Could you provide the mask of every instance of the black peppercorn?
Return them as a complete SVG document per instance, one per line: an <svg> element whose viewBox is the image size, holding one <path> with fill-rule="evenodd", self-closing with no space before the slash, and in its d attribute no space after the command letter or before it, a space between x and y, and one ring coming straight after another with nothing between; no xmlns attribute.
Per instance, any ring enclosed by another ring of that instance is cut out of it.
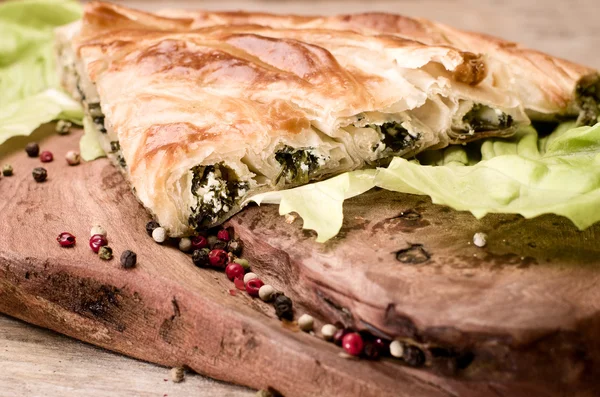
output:
<svg viewBox="0 0 600 397"><path fill-rule="evenodd" d="M408 345L404 346L402 358L407 364L414 367L418 367L422 366L425 362L425 356L421 349L415 346Z"/></svg>
<svg viewBox="0 0 600 397"><path fill-rule="evenodd" d="M106 260L111 260L113 256L113 249L108 246L103 246L99 248L98 254L101 259Z"/></svg>
<svg viewBox="0 0 600 397"><path fill-rule="evenodd" d="M33 142L26 145L25 150L27 153L29 157L37 157L39 154L40 149L38 144L34 142Z"/></svg>
<svg viewBox="0 0 600 397"><path fill-rule="evenodd" d="M197 249L199 250L194 250L192 254L192 260L195 266L202 267L207 267L209 264L209 254L208 256L209 251L206 249Z"/></svg>
<svg viewBox="0 0 600 397"><path fill-rule="evenodd" d="M227 243L222 241L218 241L220 242L215 243L212 247L213 250L217 250L217 249L221 250L225 250L227 246Z"/></svg>
<svg viewBox="0 0 600 397"><path fill-rule="evenodd" d="M44 182L47 178L47 172L45 168L41 167L37 167L33 169L32 174L35 181L39 183Z"/></svg>
<svg viewBox="0 0 600 397"><path fill-rule="evenodd" d="M342 328L338 327L338 329L333 336L332 340L335 345L341 346L342 344L342 340L345 335L351 332L352 331L348 328L344 328L342 324Z"/></svg>
<svg viewBox="0 0 600 397"><path fill-rule="evenodd" d="M2 169L2 174L5 176L12 176L13 174L13 167L9 164L5 164Z"/></svg>
<svg viewBox="0 0 600 397"><path fill-rule="evenodd" d="M289 321L293 321L293 306L292 302L290 298L284 295L279 295L274 299L273 305L275 308L276 314L279 319L284 319Z"/></svg>
<svg viewBox="0 0 600 397"><path fill-rule="evenodd" d="M146 230L148 235L151 236L152 236L153 231L160 226L157 222L153 221L149 221L146 225Z"/></svg>
<svg viewBox="0 0 600 397"><path fill-rule="evenodd" d="M122 253L120 258L120 262L123 268L128 269L130 269L136 266L137 258L137 257L136 253L130 250L127 250Z"/></svg>
<svg viewBox="0 0 600 397"><path fill-rule="evenodd" d="M227 251L237 256L241 256L244 246L244 245L242 241L238 239L231 239L227 244L227 248L226 246Z"/></svg>

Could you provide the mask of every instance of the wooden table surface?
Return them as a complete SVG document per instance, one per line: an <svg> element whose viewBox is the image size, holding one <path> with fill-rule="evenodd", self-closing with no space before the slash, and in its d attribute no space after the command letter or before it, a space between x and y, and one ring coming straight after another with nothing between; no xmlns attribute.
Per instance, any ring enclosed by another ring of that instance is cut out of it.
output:
<svg viewBox="0 0 600 397"><path fill-rule="evenodd" d="M197 375L188 374L184 383L176 384L170 382L168 369L124 357L0 315L0 395L5 396L246 396L254 394L250 390L222 383ZM466 29L477 30L521 42L531 47L600 69L600 35L597 31L597 0L587 0L530 2L519 0L472 0L340 1L302 1L268 0L246 1L211 1L184 1L168 2L168 7L181 6L189 8L258 10L278 12L315 13L328 14L367 11L386 11L415 16L423 16ZM122 1L134 7L156 9L166 6L166 1Z"/></svg>

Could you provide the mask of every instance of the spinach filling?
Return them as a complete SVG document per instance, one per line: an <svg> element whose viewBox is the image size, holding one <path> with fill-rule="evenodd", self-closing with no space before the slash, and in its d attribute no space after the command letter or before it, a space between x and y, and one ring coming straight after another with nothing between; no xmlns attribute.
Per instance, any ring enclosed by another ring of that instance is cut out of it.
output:
<svg viewBox="0 0 600 397"><path fill-rule="evenodd" d="M383 135L382 143L385 145L385 149L394 152L400 152L408 148L414 147L417 141L421 138L421 134L417 133L417 134L411 133L399 123L395 122L388 122L381 125L377 125L371 124L364 127L366 127L375 129L378 132ZM379 148L380 144L378 144L373 146L373 151L375 151Z"/></svg>
<svg viewBox="0 0 600 397"><path fill-rule="evenodd" d="M275 154L275 159L282 167L281 173L279 175L276 180L277 184L283 177L287 183L307 183L312 175L318 170L322 159L313 153L310 148L302 149L298 149L288 146L286 146Z"/></svg>
<svg viewBox="0 0 600 397"><path fill-rule="evenodd" d="M510 128L513 124L513 120L512 116L497 110L493 109L488 106L480 104L475 104L465 115L462 120L464 124L464 131L468 133L473 133Z"/></svg>
<svg viewBox="0 0 600 397"><path fill-rule="evenodd" d="M105 122L105 117L102 111L99 103L88 103L87 106L89 115L91 116L92 120L96 125L98 129L102 134L107 133L104 122Z"/></svg>
<svg viewBox="0 0 600 397"><path fill-rule="evenodd" d="M580 111L577 121L577 125L592 125L598 122L600 114L600 75L595 74L583 77L578 83L575 90L576 104Z"/></svg>
<svg viewBox="0 0 600 397"><path fill-rule="evenodd" d="M122 154L119 141L111 141L110 144L111 152L110 150L111 155L116 153L116 159L118 164L123 168L127 166L124 158Z"/></svg>
<svg viewBox="0 0 600 397"><path fill-rule="evenodd" d="M198 230L209 227L220 218L227 213L232 210L235 205L247 192L249 185L247 182L239 181L233 171L222 164L217 164L213 166L197 166L191 169L193 177L191 190L197 201L196 206L191 208L192 213L189 217L188 221L191 226Z"/></svg>

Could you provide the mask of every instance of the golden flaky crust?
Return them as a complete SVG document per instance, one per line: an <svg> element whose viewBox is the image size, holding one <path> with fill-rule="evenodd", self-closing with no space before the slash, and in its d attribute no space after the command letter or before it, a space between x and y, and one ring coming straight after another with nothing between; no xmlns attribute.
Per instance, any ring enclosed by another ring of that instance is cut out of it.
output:
<svg viewBox="0 0 600 397"><path fill-rule="evenodd" d="M429 148L437 148L487 136L506 136L528 121L521 105L524 91L515 84L525 79L529 98L537 98L528 109L542 113L575 114L571 85L590 70L548 57L553 66L544 75L561 72L562 80L554 75L554 87L520 73L529 67L524 60L516 70L501 59L498 51L485 52L497 40L456 31L431 22L382 14L328 17L277 16L266 14L189 12L169 11L161 16L106 3L87 3L81 24L70 28L61 48L71 48L77 66L64 68L64 73L76 70L81 100L100 102L106 133L101 136L122 166L139 199L175 237L189 233L201 203L211 201L217 194L206 189L219 184L219 175L207 176L206 170L215 165L222 167L229 181L234 174L238 196L291 186L370 165L394 155L410 156ZM308 177L284 179L287 161L299 149L315 168L299 168ZM204 226L216 225L239 210L239 202L224 201L214 204L226 209ZM477 130L465 121L473 108L486 127ZM387 123L394 126L390 135L379 128ZM198 181L198 168L204 173L201 185ZM532 60L535 52L524 50Z"/></svg>
<svg viewBox="0 0 600 397"><path fill-rule="evenodd" d="M524 47L519 44L484 34L464 31L422 18L414 18L383 13L368 13L325 17L317 16L301 16L269 14L265 13L185 11L186 21L192 29L214 25L245 24L252 23L275 27L293 27L299 29L318 27L332 29L353 30L375 34L390 34L414 40L431 45L447 45L464 51L485 54L493 60L509 65L508 71L511 78L511 86L519 95L524 106L533 118L548 119L548 116L563 115L577 116L581 110L575 96L578 82L586 76L597 76L597 70ZM183 15L182 10L164 10L160 14L174 16Z"/></svg>

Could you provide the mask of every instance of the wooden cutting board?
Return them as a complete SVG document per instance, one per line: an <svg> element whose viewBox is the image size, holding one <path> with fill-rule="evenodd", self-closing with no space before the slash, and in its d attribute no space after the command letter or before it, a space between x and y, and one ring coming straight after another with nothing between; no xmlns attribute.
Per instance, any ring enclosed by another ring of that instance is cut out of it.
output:
<svg viewBox="0 0 600 397"><path fill-rule="evenodd" d="M292 297L297 315L307 312L316 316L320 324L338 321L391 338L404 338L423 347L430 361L425 368L411 368L392 358L378 361L347 359L336 346L277 321L272 307L241 292L231 295L232 284L223 273L194 267L190 258L173 247L157 245L143 230L148 217L117 170L104 159L70 168L64 161L66 151L76 148L80 131L67 136L51 136L40 139L41 148L53 151L56 161L46 164L50 178L40 185L31 178L31 169L42 164L20 150L3 157L2 162L12 162L16 175L0 179L0 312L136 358L170 366L184 365L211 377L257 388L274 387L286 396L523 396L594 395L600 388L600 258L600 225L580 232L565 219L549 215L530 221L517 216L489 216L478 222L470 215L431 204L426 198L374 191L347 202L341 235L323 246L314 242L313 232L301 230L301 219L287 225L274 206L250 207L229 222L246 245L246 255L261 278ZM90 226L97 221L108 230L110 243L117 256L127 248L138 252L138 266L129 272L120 268L117 259L103 263L87 246ZM63 230L77 235L79 243L72 249L61 248L54 239ZM482 249L470 244L474 232L487 232L489 245Z"/></svg>

